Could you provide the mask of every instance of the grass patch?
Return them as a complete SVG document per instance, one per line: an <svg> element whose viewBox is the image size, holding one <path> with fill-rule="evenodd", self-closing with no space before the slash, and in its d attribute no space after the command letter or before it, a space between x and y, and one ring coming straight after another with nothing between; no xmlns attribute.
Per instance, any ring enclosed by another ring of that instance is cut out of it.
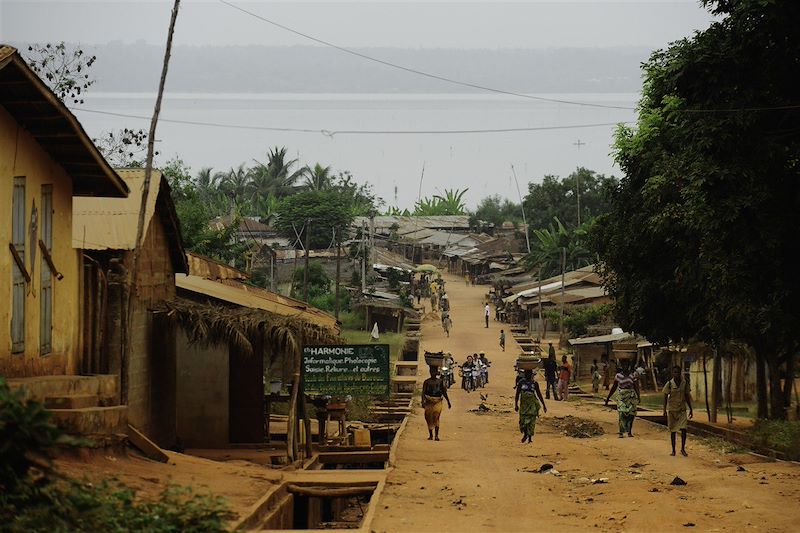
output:
<svg viewBox="0 0 800 533"><path fill-rule="evenodd" d="M395 361L399 359L406 337L402 334L388 333L381 333L378 344L389 344L390 348L390 361ZM348 329L342 328L341 335L349 344L372 344L371 333L364 331L352 329Z"/></svg>
<svg viewBox="0 0 800 533"><path fill-rule="evenodd" d="M777 451L785 453L793 460L800 460L800 421L758 420L748 434L753 443Z"/></svg>
<svg viewBox="0 0 800 533"><path fill-rule="evenodd" d="M343 330L363 330L365 323L365 317L363 313L351 311L344 311L340 313L339 319Z"/></svg>

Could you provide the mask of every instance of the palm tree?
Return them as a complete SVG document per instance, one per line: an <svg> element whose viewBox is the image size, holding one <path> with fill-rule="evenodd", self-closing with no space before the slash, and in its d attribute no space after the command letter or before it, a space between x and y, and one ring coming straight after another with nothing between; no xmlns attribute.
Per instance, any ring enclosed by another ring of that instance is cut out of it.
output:
<svg viewBox="0 0 800 533"><path fill-rule="evenodd" d="M195 181L195 185L200 198L206 205L219 206L223 195L220 189L220 185L223 175L220 173L215 173L211 167L203 167L198 172Z"/></svg>
<svg viewBox="0 0 800 533"><path fill-rule="evenodd" d="M455 189L450 190L445 188L444 195L434 195L434 199L439 201L439 209L443 215L464 215L466 207L462 199L469 189L467 188L463 190Z"/></svg>
<svg viewBox="0 0 800 533"><path fill-rule="evenodd" d="M298 163L297 159L286 161L286 148L275 147L268 152L266 164L257 161L252 170L252 191L255 195L267 197L271 194L280 199L295 192L297 181L306 175L305 167L294 171L291 169Z"/></svg>
<svg viewBox="0 0 800 533"><path fill-rule="evenodd" d="M240 164L237 168L232 168L221 176L220 185L220 189L231 201L230 206L235 207L240 209L248 203L248 194L251 189L251 171L244 164Z"/></svg>
<svg viewBox="0 0 800 533"><path fill-rule="evenodd" d="M331 174L332 170L331 166L327 166L323 167L320 163L316 163L313 168L306 166L304 168L306 184L305 187L310 190L319 191L330 188L332 182L332 178Z"/></svg>

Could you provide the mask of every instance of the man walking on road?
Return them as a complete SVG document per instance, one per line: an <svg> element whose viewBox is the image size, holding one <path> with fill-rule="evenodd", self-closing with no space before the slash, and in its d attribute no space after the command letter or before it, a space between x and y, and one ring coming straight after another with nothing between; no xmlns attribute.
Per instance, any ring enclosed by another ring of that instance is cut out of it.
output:
<svg viewBox="0 0 800 533"><path fill-rule="evenodd" d="M693 413L689 388L687 381L683 379L681 366L674 366L672 370L672 379L664 385L662 392L664 393L664 415L667 419L667 424L670 432L672 449L671 455L675 457L676 439L676 434L679 429L681 433L681 453L684 457L688 455L685 449L687 434L688 419L692 419ZM687 405L688 407L688 418L687 417Z"/></svg>
<svg viewBox="0 0 800 533"><path fill-rule="evenodd" d="M505 351L505 342L506 338L505 335L504 330L501 329L500 333L499 342L502 351Z"/></svg>
<svg viewBox="0 0 800 533"><path fill-rule="evenodd" d="M550 343L550 350L548 358L544 362L544 369L546 385L546 399L550 399L550 392L552 388L553 396L555 401L559 401L559 399L556 385L557 379L557 362L555 358L555 351Z"/></svg>
<svg viewBox="0 0 800 533"><path fill-rule="evenodd" d="M443 400L447 400L448 410L452 407L446 390L441 379L437 377L438 369L436 366L430 366L430 377L423 382L422 393L422 404L424 408L424 414L427 424L429 432L429 436L428 440L434 440L439 441L439 421L443 406Z"/></svg>
<svg viewBox="0 0 800 533"><path fill-rule="evenodd" d="M568 363L566 354L562 358L562 362L559 368L559 375L558 388L561 400L565 401L568 400L569 390L569 381L572 370L571 365Z"/></svg>
<svg viewBox="0 0 800 533"><path fill-rule="evenodd" d="M485 324L485 328L489 327L490 307L489 303L486 303L484 310Z"/></svg>

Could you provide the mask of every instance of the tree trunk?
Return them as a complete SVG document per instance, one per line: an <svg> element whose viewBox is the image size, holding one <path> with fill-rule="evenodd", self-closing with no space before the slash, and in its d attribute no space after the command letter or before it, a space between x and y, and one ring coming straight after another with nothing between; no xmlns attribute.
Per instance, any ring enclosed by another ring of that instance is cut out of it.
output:
<svg viewBox="0 0 800 533"><path fill-rule="evenodd" d="M733 377L734 361L735 354L729 354L730 356L728 367L728 371L726 381L726 410L728 423L730 424L733 422L732 399L731 401Z"/></svg>
<svg viewBox="0 0 800 533"><path fill-rule="evenodd" d="M769 399L770 407L769 418L773 420L785 420L787 414L784 402L784 396L781 384L780 365L779 360L776 355L772 354L767 360L769 387Z"/></svg>
<svg viewBox="0 0 800 533"><path fill-rule="evenodd" d="M757 403L757 418L762 419L768 418L768 404L767 381L765 363L761 352L759 350L756 354L755 366L756 364L756 381Z"/></svg>
<svg viewBox="0 0 800 533"><path fill-rule="evenodd" d="M712 381L712 386L710 422L717 423L717 413L718 407L721 403L720 401L721 383L721 356L718 349L715 347L713 351L714 355L713 358Z"/></svg>
<svg viewBox="0 0 800 533"><path fill-rule="evenodd" d="M783 389L784 403L785 410L788 411L791 406L792 391L794 383L795 365L795 357L793 353L787 356L786 363L786 371Z"/></svg>
<svg viewBox="0 0 800 533"><path fill-rule="evenodd" d="M704 380L705 402L706 409L709 422L711 422L711 412L709 404L708 381L707 370L707 366L706 362L707 358L705 350L702 355L703 374Z"/></svg>

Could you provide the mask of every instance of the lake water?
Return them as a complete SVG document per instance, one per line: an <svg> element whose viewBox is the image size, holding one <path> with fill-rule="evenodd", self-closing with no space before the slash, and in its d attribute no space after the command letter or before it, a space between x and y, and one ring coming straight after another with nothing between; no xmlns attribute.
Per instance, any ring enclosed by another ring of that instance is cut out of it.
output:
<svg viewBox="0 0 800 533"><path fill-rule="evenodd" d="M221 170L255 159L265 160L269 146L284 146L304 164L320 163L351 171L359 181L369 181L389 205L411 206L417 197L422 167L426 165L421 195L430 195L447 188L469 188L467 203L472 207L484 196L496 193L517 200L510 164L514 164L523 196L529 181L540 181L545 174L566 175L580 165L605 173L617 173L610 155L614 126L520 132L455 134L327 134L320 133L348 130L392 131L502 129L627 122L635 120L635 111L578 106L523 99L505 95L435 94L183 94L166 94L160 118L165 119L257 127L311 129L311 133L266 131L159 122L157 137L161 163L177 154L195 170L207 165ZM149 119L123 118L84 111L93 110L148 117L152 112L154 95L134 93L93 93L75 113L92 137L106 130L128 127L148 129ZM537 96L634 108L637 94L560 94Z"/></svg>

